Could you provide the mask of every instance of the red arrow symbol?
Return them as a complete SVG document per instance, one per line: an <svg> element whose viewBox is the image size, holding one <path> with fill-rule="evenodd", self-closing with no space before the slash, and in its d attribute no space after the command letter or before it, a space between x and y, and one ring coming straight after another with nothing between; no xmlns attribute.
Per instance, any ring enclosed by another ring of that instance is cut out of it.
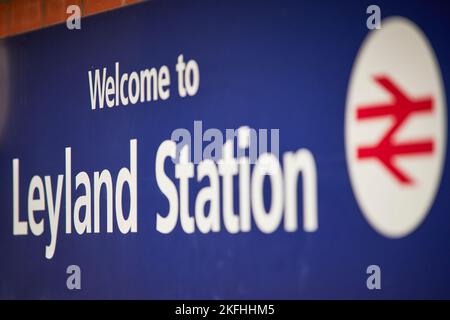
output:
<svg viewBox="0 0 450 320"><path fill-rule="evenodd" d="M378 76L374 79L379 85L389 92L392 98L392 102L385 104L376 104L357 107L357 120L365 120L389 116L394 119L394 123L384 135L382 139L376 145L359 147L357 156L360 160L374 158L378 159L401 184L412 184L413 180L403 171L394 164L394 158L397 156L416 156L426 154L432 154L434 149L433 140L429 139L423 140L414 140L403 143L395 143L393 137L400 127L405 123L406 119L415 113L431 113L433 109L433 100L431 96L428 96L417 99L413 99L409 97L387 76Z"/></svg>

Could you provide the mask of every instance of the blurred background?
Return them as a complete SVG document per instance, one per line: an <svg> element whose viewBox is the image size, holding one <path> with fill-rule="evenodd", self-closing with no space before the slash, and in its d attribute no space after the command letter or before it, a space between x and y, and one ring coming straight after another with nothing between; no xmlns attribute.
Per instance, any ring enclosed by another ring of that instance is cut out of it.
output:
<svg viewBox="0 0 450 320"><path fill-rule="evenodd" d="M86 16L95 14L144 1L145 0L0 0L0 38L19 34L52 25L62 23L66 20L68 15L66 11L68 6L73 5L78 5L81 10L82 16Z"/></svg>

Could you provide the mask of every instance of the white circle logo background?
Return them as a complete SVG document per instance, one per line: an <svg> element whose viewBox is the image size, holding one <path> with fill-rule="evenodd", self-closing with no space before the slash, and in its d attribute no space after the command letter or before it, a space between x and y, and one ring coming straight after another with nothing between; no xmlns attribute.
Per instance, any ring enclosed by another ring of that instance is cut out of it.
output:
<svg viewBox="0 0 450 320"><path fill-rule="evenodd" d="M345 139L347 163L352 187L361 210L372 227L386 237L399 238L410 234L421 224L431 207L439 186L445 158L446 136L446 125L447 119L443 86L439 66L434 53L425 35L413 22L401 17L392 17L382 21L382 29L371 31L365 40L358 53L352 72L348 90L345 120ZM427 154L397 154L392 157L392 165L410 177L411 183L405 183L399 180L379 158L358 159L358 148L377 145L396 122L393 116L377 117L362 120L357 118L358 107L374 105L393 105L394 96L374 79L381 76L390 78L411 100L432 97L432 112L414 112L406 118L392 136L392 144L399 144L417 141L430 140L433 144L433 150Z"/></svg>

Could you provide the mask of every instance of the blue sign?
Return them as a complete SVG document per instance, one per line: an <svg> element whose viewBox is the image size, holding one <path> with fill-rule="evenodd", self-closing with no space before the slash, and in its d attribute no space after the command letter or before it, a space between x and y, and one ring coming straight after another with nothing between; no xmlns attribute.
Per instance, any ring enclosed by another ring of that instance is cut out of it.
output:
<svg viewBox="0 0 450 320"><path fill-rule="evenodd" d="M0 299L29 298L270 299L363 298L450 298L450 189L448 151L448 124L450 6L442 1L381 1L374 5L365 1L327 2L307 1L153 1L82 19L80 29L71 29L65 24L0 40Z"/></svg>

